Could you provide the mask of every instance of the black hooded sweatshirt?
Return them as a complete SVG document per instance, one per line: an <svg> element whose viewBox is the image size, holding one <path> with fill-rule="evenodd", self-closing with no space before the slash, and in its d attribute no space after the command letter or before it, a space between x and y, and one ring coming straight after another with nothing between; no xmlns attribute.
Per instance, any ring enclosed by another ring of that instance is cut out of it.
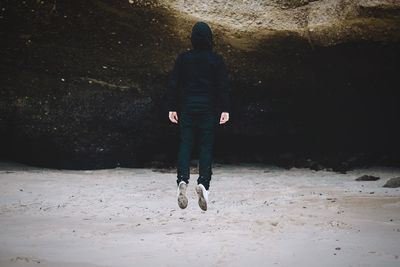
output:
<svg viewBox="0 0 400 267"><path fill-rule="evenodd" d="M229 80L225 63L223 57L217 54L212 51L212 32L209 26L203 22L198 22L193 27L191 37L193 49L189 51L182 53L177 57L168 86L168 107L169 111L186 111L205 112L209 111L218 112L230 112Z"/></svg>

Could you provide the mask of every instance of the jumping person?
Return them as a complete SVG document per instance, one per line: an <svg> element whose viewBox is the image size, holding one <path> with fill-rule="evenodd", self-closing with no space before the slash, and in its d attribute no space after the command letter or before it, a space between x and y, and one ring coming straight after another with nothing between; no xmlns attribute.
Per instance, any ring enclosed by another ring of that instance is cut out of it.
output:
<svg viewBox="0 0 400 267"><path fill-rule="evenodd" d="M178 206L183 209L187 207L188 201L186 191L190 176L190 158L196 136L199 142L199 176L197 180L196 192L199 198L198 203L201 209L206 211L212 170L212 154L214 139L214 132L217 125L226 123L229 119L230 99L229 93L230 89L227 71L223 57L213 52L213 35L209 26L203 22L198 22L192 27L191 40L193 48L189 51L182 53L177 57L168 86L169 120L179 125L180 135L180 143L178 155L177 181L178 189Z"/></svg>

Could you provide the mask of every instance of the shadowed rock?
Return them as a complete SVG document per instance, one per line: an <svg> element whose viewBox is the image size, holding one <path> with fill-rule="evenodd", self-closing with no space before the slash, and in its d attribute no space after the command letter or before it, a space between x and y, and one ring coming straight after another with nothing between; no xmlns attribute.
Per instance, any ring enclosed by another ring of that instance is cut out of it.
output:
<svg viewBox="0 0 400 267"><path fill-rule="evenodd" d="M396 188L400 187L400 177L396 177L398 178L393 178L389 179L383 187L392 188Z"/></svg>
<svg viewBox="0 0 400 267"><path fill-rule="evenodd" d="M363 176L356 178L355 181L376 181L380 179L380 177L378 177L370 175L363 175Z"/></svg>
<svg viewBox="0 0 400 267"><path fill-rule="evenodd" d="M190 47L189 33L196 19L209 21L215 33L215 50L226 58L231 80L233 105L230 123L218 128L214 159L227 162L249 161L256 162L279 162L290 167L303 159L313 159L305 165L315 169L346 170L350 167L380 163L385 164L398 164L400 148L398 118L400 112L398 82L400 55L398 3L384 0L385 6L377 5L377 1L238 1L211 1L203 8L204 1L152 1L93 0L85 1L6 1L1 9L0 46L0 157L26 162L31 164L63 168L100 168L120 166L142 166L156 161L159 168L174 164L177 154L178 128L168 121L165 103L165 88L175 57ZM346 163L347 159L361 152L368 152L368 158Z"/></svg>

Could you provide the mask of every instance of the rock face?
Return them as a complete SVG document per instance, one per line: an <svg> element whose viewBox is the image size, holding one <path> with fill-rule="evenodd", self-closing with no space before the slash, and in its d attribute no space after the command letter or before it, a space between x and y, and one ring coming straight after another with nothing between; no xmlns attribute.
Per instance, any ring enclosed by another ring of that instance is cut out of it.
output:
<svg viewBox="0 0 400 267"><path fill-rule="evenodd" d="M280 30L301 30L315 28L321 26L332 26L336 23L340 23L347 20L375 17L380 13L387 18L391 16L390 11L397 10L400 8L398 1L388 0L321 0L289 0L283 1L279 0L237 0L223 1L213 0L205 2L200 0L173 0L171 1L159 1L156 5L167 7L183 15L209 21L221 25L225 28L251 32L256 32L261 29Z"/></svg>
<svg viewBox="0 0 400 267"><path fill-rule="evenodd" d="M311 43L321 45L330 45L351 40L365 39L378 40L393 40L393 34L397 35L395 39L399 40L399 34L395 33L399 26L400 2L392 0L288 0L281 1L275 0L237 0L223 1L213 0L205 2L198 0L175 0L171 1L160 1L159 5L169 8L181 16L185 16L194 19L205 20L221 28L226 32L230 32L237 39L246 39L246 33L252 36L252 42L261 40L277 31L288 31L295 33L306 39ZM241 44L245 43L252 48L252 44L244 40Z"/></svg>
<svg viewBox="0 0 400 267"><path fill-rule="evenodd" d="M380 179L380 177L378 177L370 175L364 175L355 179L357 181L376 181Z"/></svg>
<svg viewBox="0 0 400 267"><path fill-rule="evenodd" d="M400 187L400 177L396 177L398 178L393 178L389 179L383 187L392 188L396 188Z"/></svg>
<svg viewBox="0 0 400 267"><path fill-rule="evenodd" d="M400 58L400 9L398 1L313 1L309 0L287 1L207 1L142 1L138 0L122 1L93 0L79 1L7 2L1 5L0 16L0 59L0 157L44 166L68 168L97 168L119 166L142 166L148 164L172 164L176 161L178 129L168 121L165 103L165 86L175 58L178 53L190 48L189 36L191 27L196 20L204 20L211 24L215 34L215 50L225 57L231 77L233 108L229 124L218 129L215 151L216 159L228 161L243 160L277 162L287 165L310 158L329 166L347 166L382 163L399 165L400 131L397 124L399 111L398 73Z"/></svg>

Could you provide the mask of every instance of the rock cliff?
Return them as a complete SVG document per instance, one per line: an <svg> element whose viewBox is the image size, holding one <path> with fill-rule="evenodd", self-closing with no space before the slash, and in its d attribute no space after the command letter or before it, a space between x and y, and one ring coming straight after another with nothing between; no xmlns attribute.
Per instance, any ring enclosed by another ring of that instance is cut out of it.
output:
<svg viewBox="0 0 400 267"><path fill-rule="evenodd" d="M339 169L359 164L400 164L398 115L399 111L398 74L400 58L400 2L393 0L344 0L248 1L244 0L218 1L167 1L113 0L69 1L1 1L0 6L0 80L0 133L1 157L44 166L66 168L93 168L173 164L176 158L178 135L177 127L168 122L165 104L165 86L176 55L190 47L189 33L194 21L202 20L211 24L215 34L215 50L224 56L228 65L232 87L233 109L230 123L218 129L215 153L217 160L235 162L245 160L280 163L289 166L326 166Z"/></svg>

